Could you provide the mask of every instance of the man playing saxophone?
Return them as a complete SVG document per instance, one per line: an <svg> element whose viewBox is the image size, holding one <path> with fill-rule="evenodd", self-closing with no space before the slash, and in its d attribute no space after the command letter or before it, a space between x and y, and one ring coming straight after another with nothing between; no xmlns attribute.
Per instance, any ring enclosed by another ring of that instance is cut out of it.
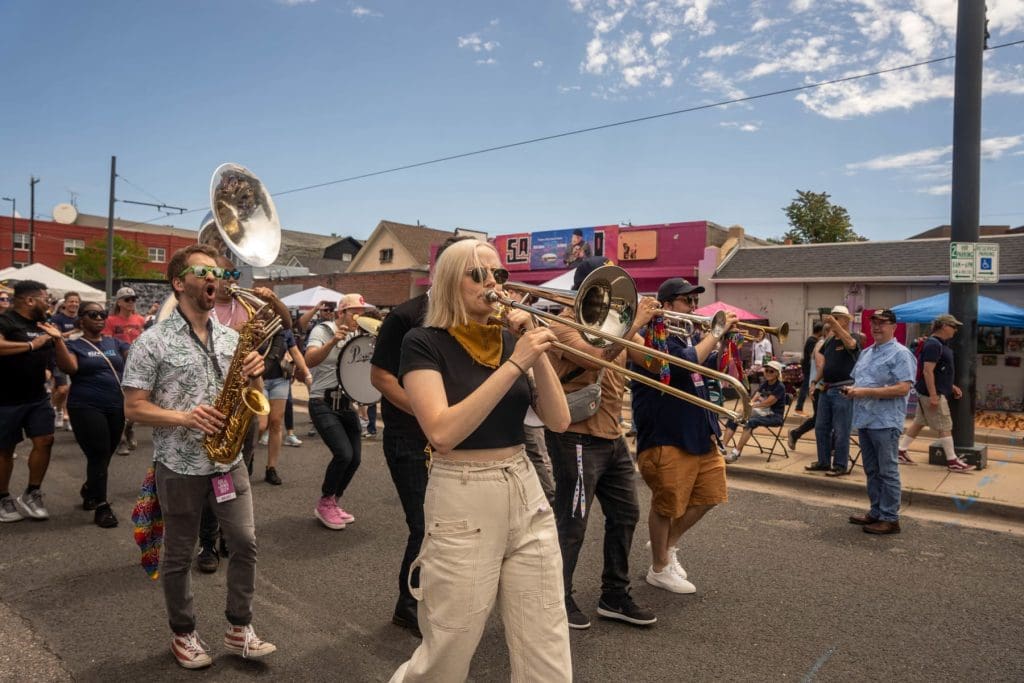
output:
<svg viewBox="0 0 1024 683"><path fill-rule="evenodd" d="M211 246L196 244L175 252L168 266L168 278L178 302L172 314L143 333L134 344L124 374L125 417L152 426L157 491L165 524L160 572L170 627L174 633L171 649L178 663L188 669L210 666L209 649L197 634L190 573L204 502L210 501L231 551L227 575L228 590L226 616L230 624L223 639L226 651L250 658L259 658L274 652L277 647L258 638L251 624L255 581L256 545L249 477L239 452L228 464L211 461L203 446L204 437L222 432L227 417L213 407L226 382L258 377L264 370L262 357L254 351L245 356L240 378L225 377L239 341L239 334L212 318L217 281L225 271L216 264L217 253Z"/></svg>

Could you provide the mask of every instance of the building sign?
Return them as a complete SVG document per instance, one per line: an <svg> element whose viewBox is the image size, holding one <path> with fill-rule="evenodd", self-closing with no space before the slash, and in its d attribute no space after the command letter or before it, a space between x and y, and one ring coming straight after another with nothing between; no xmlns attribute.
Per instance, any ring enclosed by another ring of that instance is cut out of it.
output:
<svg viewBox="0 0 1024 683"><path fill-rule="evenodd" d="M652 260L657 258L657 241L658 233L654 230L645 230L641 231L623 231L619 232L618 261Z"/></svg>
<svg viewBox="0 0 1024 683"><path fill-rule="evenodd" d="M523 265L528 266L530 261L530 235L513 235L506 238L504 253L504 261L506 266Z"/></svg>
<svg viewBox="0 0 1024 683"><path fill-rule="evenodd" d="M964 283L991 283L998 282L999 245L995 244L968 242L950 242L950 281Z"/></svg>
<svg viewBox="0 0 1024 683"><path fill-rule="evenodd" d="M590 256L603 256L605 248L605 234L603 230L591 227L539 232L532 233L530 248L530 270L557 269L573 268L581 260Z"/></svg>

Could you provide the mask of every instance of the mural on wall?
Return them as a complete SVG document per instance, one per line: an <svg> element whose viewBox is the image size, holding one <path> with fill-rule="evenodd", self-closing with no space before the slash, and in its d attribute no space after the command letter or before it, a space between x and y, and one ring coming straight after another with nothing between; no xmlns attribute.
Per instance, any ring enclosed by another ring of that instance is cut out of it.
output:
<svg viewBox="0 0 1024 683"><path fill-rule="evenodd" d="M657 231L653 230L637 231L620 232L617 257L619 261L653 260L657 258Z"/></svg>
<svg viewBox="0 0 1024 683"><path fill-rule="evenodd" d="M530 266L531 270L554 269L562 269L574 267L581 260L590 256L605 256L605 231L591 227L538 232L533 233L530 237Z"/></svg>

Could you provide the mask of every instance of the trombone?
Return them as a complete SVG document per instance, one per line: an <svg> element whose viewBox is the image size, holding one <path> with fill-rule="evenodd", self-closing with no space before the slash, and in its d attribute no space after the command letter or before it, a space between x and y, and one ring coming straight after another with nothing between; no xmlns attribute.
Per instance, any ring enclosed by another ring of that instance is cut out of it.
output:
<svg viewBox="0 0 1024 683"><path fill-rule="evenodd" d="M578 292L568 292L513 282L504 283L503 289L518 291L555 302L573 309L576 322L519 302L494 290L487 293L487 298L491 303L528 312L547 326L553 321L578 330L586 341L597 348L617 344L692 372L698 373L733 387L739 395L742 409L738 411L729 409L610 362L585 354L568 345L552 341L552 346L567 354L584 357L588 361L679 399L684 400L741 423L749 419L751 409L749 396L743 384L734 377L647 347L624 337L635 317L638 299L635 283L625 271L617 266L608 265L597 268L581 283Z"/></svg>

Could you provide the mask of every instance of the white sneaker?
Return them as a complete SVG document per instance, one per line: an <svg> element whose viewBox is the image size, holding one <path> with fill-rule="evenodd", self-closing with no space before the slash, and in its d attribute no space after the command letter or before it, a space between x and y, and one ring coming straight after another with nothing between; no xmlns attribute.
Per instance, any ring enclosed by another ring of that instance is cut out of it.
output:
<svg viewBox="0 0 1024 683"><path fill-rule="evenodd" d="M678 547L671 547L668 549L669 561L669 566L679 575L685 580L687 577L687 573L678 561ZM650 540L648 540L645 545L646 550L650 552L652 545Z"/></svg>
<svg viewBox="0 0 1024 683"><path fill-rule="evenodd" d="M15 502L22 516L39 520L45 520L49 519L49 514L43 502L43 498L41 490L37 489L29 493L23 494L16 499Z"/></svg>
<svg viewBox="0 0 1024 683"><path fill-rule="evenodd" d="M737 462L741 456L739 452L736 448L732 448L729 452L724 459L726 463L731 464Z"/></svg>
<svg viewBox="0 0 1024 683"><path fill-rule="evenodd" d="M64 429L64 422L63 417L60 413L56 413L54 421L54 426L57 431Z"/></svg>
<svg viewBox="0 0 1024 683"><path fill-rule="evenodd" d="M303 442L294 434L289 434L284 437L283 441L283 445L293 447L297 447L301 446Z"/></svg>
<svg viewBox="0 0 1024 683"><path fill-rule="evenodd" d="M682 594L691 594L696 592L696 587L691 583L680 576L669 565L664 568L662 572L655 572L652 565L646 575L646 581L651 585L672 592Z"/></svg>
<svg viewBox="0 0 1024 683"><path fill-rule="evenodd" d="M0 500L0 522L13 522L20 521L25 518L18 510L14 497L7 496Z"/></svg>
<svg viewBox="0 0 1024 683"><path fill-rule="evenodd" d="M227 630L224 637L224 645L228 651L248 659L258 659L276 651L276 645L263 641L256 635L252 626L230 626Z"/></svg>
<svg viewBox="0 0 1024 683"><path fill-rule="evenodd" d="M262 435L257 443L261 446L268 446L269 442L269 432L264 432L263 437Z"/></svg>
<svg viewBox="0 0 1024 683"><path fill-rule="evenodd" d="M178 663L186 669L196 669L208 667L212 664L212 658L208 655L209 649L199 637L196 631L186 634L175 634L172 642L171 649Z"/></svg>

